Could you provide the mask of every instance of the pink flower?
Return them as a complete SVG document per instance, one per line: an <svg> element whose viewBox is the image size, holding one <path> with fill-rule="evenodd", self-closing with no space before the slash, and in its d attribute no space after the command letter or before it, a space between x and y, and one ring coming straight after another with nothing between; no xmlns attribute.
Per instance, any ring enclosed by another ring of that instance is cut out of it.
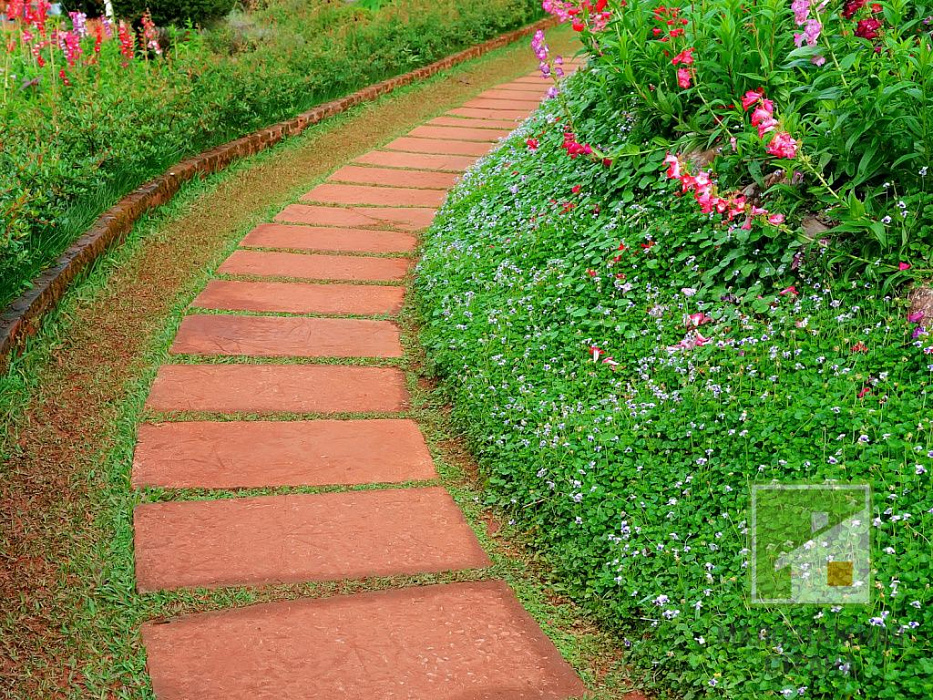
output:
<svg viewBox="0 0 933 700"><path fill-rule="evenodd" d="M792 159L796 157L797 153L798 143L786 132L780 132L774 136L767 148L768 153L780 158Z"/></svg>
<svg viewBox="0 0 933 700"><path fill-rule="evenodd" d="M785 219L784 215L780 213L772 215L768 217L768 222L771 224L776 226L784 223Z"/></svg>
<svg viewBox="0 0 933 700"><path fill-rule="evenodd" d="M687 326L690 327L696 328L707 323L713 322L712 318L702 312L691 314L687 316Z"/></svg>
<svg viewBox="0 0 933 700"><path fill-rule="evenodd" d="M681 68L677 70L677 80L678 84L682 89L686 89L690 87L691 83L691 72L687 69Z"/></svg>
<svg viewBox="0 0 933 700"><path fill-rule="evenodd" d="M869 387L863 387L858 393L857 398L860 399L864 398L869 392L870 394L871 388Z"/></svg>
<svg viewBox="0 0 933 700"><path fill-rule="evenodd" d="M748 91L742 99L743 110L747 111L749 108L763 98L764 94L762 91Z"/></svg>
<svg viewBox="0 0 933 700"><path fill-rule="evenodd" d="M535 150L538 148L539 144L538 140L534 138L529 138L526 142L527 147L531 150Z"/></svg>
<svg viewBox="0 0 933 700"><path fill-rule="evenodd" d="M792 285L779 292L779 296L784 296L789 295L794 297L798 296L798 292L795 286Z"/></svg>
<svg viewBox="0 0 933 700"><path fill-rule="evenodd" d="M913 312L908 314L907 318L908 322L913 323L920 323L924 318L926 314L922 311Z"/></svg>
<svg viewBox="0 0 933 700"><path fill-rule="evenodd" d="M674 57L671 61L672 65L677 65L681 64L686 65L692 65L694 62L693 53L695 49L691 47L684 50Z"/></svg>
<svg viewBox="0 0 933 700"><path fill-rule="evenodd" d="M669 166L667 172L667 177L673 179L679 179L681 176L681 164L679 160L675 155L667 154L664 160L664 163Z"/></svg>
<svg viewBox="0 0 933 700"><path fill-rule="evenodd" d="M908 263L904 262L900 262L898 266L899 270L901 271L905 271L911 269L912 265Z"/></svg>

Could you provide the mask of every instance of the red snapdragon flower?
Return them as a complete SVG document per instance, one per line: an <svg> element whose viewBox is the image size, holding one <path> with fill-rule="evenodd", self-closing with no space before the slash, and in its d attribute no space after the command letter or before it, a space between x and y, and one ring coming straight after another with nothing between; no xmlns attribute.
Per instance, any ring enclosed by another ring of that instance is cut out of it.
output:
<svg viewBox="0 0 933 700"><path fill-rule="evenodd" d="M899 270L901 271L905 271L911 269L912 265L908 263L904 262L900 262L898 266Z"/></svg>
<svg viewBox="0 0 933 700"><path fill-rule="evenodd" d="M672 65L677 65L681 64L685 65L691 65L694 63L693 52L696 50L692 47L684 50L675 56L671 61Z"/></svg>
<svg viewBox="0 0 933 700"><path fill-rule="evenodd" d="M536 150L539 145L538 139L533 138L529 138L526 142L527 147L531 150Z"/></svg>
<svg viewBox="0 0 933 700"><path fill-rule="evenodd" d="M869 18L858 21L856 26L855 35L861 38L868 40L875 39L878 35L878 29L880 29L882 25L880 21L874 18Z"/></svg>
<svg viewBox="0 0 933 700"><path fill-rule="evenodd" d="M774 136L767 148L768 153L780 158L793 159L797 154L798 142L793 139L788 132L780 132Z"/></svg>

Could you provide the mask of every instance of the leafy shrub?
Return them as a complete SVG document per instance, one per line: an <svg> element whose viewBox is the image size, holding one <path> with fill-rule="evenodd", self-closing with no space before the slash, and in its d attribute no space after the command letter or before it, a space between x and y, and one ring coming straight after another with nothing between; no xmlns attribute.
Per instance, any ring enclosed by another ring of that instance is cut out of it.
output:
<svg viewBox="0 0 933 700"><path fill-rule="evenodd" d="M453 419L469 439L488 484L487 497L529 534L561 574L560 584L625 638L636 679L663 697L919 699L933 696L933 594L929 586L933 517L933 423L927 410L933 367L925 350L922 323L870 279L833 280L818 254L797 258L773 244L752 240L758 234L704 213L664 171L664 150L653 143L660 127L630 100L606 100L615 76L597 62L463 179L427 234L416 286L428 356L453 404ZM836 607L752 605L749 596L749 483L867 482L872 485L872 605ZM620 154L610 166L582 154L568 158L583 133ZM744 276L748 294L734 295L701 280L728 258L733 261L713 277ZM755 270L770 270L770 278L758 279Z"/></svg>
<svg viewBox="0 0 933 700"><path fill-rule="evenodd" d="M475 2L400 0L373 12L324 0L280 0L249 15L238 14L209 31L169 30L158 32L149 23L137 35L130 27L76 18L74 27L50 17L29 25L2 23L0 39L14 48L0 60L0 122L4 127L0 146L0 305L8 302L118 198L180 159L370 84L413 69L537 18L541 13L532 1L479 0ZM50 37L55 30L68 41L70 60Z"/></svg>
<svg viewBox="0 0 933 700"><path fill-rule="evenodd" d="M188 22L196 24L203 24L224 17L236 5L236 0L160 0L153 2L146 0L113 0L114 12L119 16L136 22L149 10L154 22L159 25L166 25L170 24L183 25Z"/></svg>
<svg viewBox="0 0 933 700"><path fill-rule="evenodd" d="M600 2L572 16L570 2L546 0L546 7L579 29L604 77L604 91L612 99L634 97L633 107L642 122L674 154L716 149L711 169L723 189L754 187L780 205L793 225L768 229L765 233L787 241L802 237L797 223L810 214L830 223L833 254L853 273L896 270L901 259L913 258L929 271L932 235L927 167L933 154L930 125L933 121L933 43L930 32L930 8L922 2L899 0L833 0L825 3L806 0L713 0L666 7L652 0ZM763 97L751 103L744 99L753 90ZM769 120L755 112L766 106Z"/></svg>

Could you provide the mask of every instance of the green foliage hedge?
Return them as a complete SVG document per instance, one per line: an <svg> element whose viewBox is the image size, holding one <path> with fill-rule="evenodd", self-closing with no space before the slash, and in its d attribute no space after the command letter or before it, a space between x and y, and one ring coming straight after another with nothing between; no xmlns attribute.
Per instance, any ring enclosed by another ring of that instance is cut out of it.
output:
<svg viewBox="0 0 933 700"><path fill-rule="evenodd" d="M113 0L113 8L117 16L129 19L136 20L146 12L150 11L153 21L158 25L176 24L182 25L188 22L200 24L221 18L233 9L237 0L159 0L155 2L150 2L146 0Z"/></svg>
<svg viewBox="0 0 933 700"><path fill-rule="evenodd" d="M411 70L541 17L535 1L479 0L467 3L456 0L398 0L373 13L341 2L282 0L250 14L238 12L208 32L170 31L163 58L139 53L127 62L116 39L104 42L97 60L91 63L93 36L83 40L85 53L74 67L65 66L71 86L64 86L56 74L63 62L60 52L42 68L36 66L28 46L13 55L15 77L0 101L0 276L0 305L9 301L116 200L178 160L383 79Z"/></svg>
<svg viewBox="0 0 933 700"><path fill-rule="evenodd" d="M607 74L598 70L580 77L462 180L427 235L416 283L428 358L452 401L454 420L470 440L488 485L488 499L531 536L557 570L565 590L592 609L625 639L636 680L662 697L918 699L933 697L933 594L930 583L933 524L933 422L929 409L933 356L924 352L924 330L906 318L906 305L871 280L835 280L816 245L795 258L782 245L704 214L664 173L664 150L652 147L653 131L631 115L629 102L605 100ZM822 483L827 480L872 484L872 557L871 606L753 606L749 578L750 485L754 483ZM594 144L613 140L628 151L610 166L581 157L572 160L564 149L564 126L572 117L575 130Z"/></svg>

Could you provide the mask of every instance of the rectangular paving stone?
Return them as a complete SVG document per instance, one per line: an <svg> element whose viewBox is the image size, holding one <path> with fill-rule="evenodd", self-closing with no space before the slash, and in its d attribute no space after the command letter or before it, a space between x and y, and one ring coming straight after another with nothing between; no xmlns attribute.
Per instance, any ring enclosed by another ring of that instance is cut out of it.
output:
<svg viewBox="0 0 933 700"><path fill-rule="evenodd" d="M459 126L453 127L447 126L423 125L412 130L409 135L413 137L420 138L450 140L473 141L488 143L494 143L509 135L510 130L500 130L471 128L467 126Z"/></svg>
<svg viewBox="0 0 933 700"><path fill-rule="evenodd" d="M380 258L356 256L323 255L245 250L236 250L218 269L221 274L296 278L305 279L351 281L399 281L404 279L411 261L403 258Z"/></svg>
<svg viewBox="0 0 933 700"><path fill-rule="evenodd" d="M485 143L445 140L441 141L437 140L406 137L401 137L386 145L386 149L419 153L466 155L482 156L490 150L490 145Z"/></svg>
<svg viewBox="0 0 933 700"><path fill-rule="evenodd" d="M497 90L539 95L543 97L551 86L544 81L540 83L527 83L516 81L500 85L495 88Z"/></svg>
<svg viewBox="0 0 933 700"><path fill-rule="evenodd" d="M268 413L273 412L334 414L341 413L398 412L407 409L408 395L404 374L398 368L386 368L332 365L283 365L216 364L212 365L163 365L159 370L146 404L149 409L164 412L195 411L229 413Z"/></svg>
<svg viewBox="0 0 933 700"><path fill-rule="evenodd" d="M534 107L539 106L544 96L537 97L526 93L496 89L490 89L478 95L476 99L483 99L496 100L513 104L519 108L524 108L529 106Z"/></svg>
<svg viewBox="0 0 933 700"><path fill-rule="evenodd" d="M404 299L404 288L399 286L356 285L348 284L314 284L294 282L258 282L227 280L211 280L192 305L198 308L237 311L364 315L397 314L402 307Z"/></svg>
<svg viewBox="0 0 933 700"><path fill-rule="evenodd" d="M241 241L240 246L248 247L284 248L335 252L386 253L405 253L413 251L417 246L417 238L409 232L330 227L320 227L292 224L275 224L265 223L256 227Z"/></svg>
<svg viewBox="0 0 933 700"><path fill-rule="evenodd" d="M462 128L499 130L502 129L512 132L517 126L516 120L488 119L475 119L447 116L441 116L429 121L428 124L438 126L448 126Z"/></svg>
<svg viewBox="0 0 933 700"><path fill-rule="evenodd" d="M429 171L403 170L384 168L355 166L351 165L342 168L329 177L330 181L403 187L408 188L418 188L444 190L451 188L457 182L457 174Z"/></svg>
<svg viewBox="0 0 933 700"><path fill-rule="evenodd" d="M530 115L537 106L538 102L528 102L479 98L475 98L463 104L464 108L484 109L495 110L513 110L525 115Z"/></svg>
<svg viewBox="0 0 933 700"><path fill-rule="evenodd" d="M224 489L293 486L351 485L431 480L438 476L421 432L414 421L405 419L339 420L322 419L310 421L280 421L176 422L140 425L133 464L132 483L136 487Z"/></svg>
<svg viewBox="0 0 933 700"><path fill-rule="evenodd" d="M487 581L429 586L255 605L228 611L204 613L144 625L142 631L154 693L161 700L255 700L259 698L284 700L563 700L581 697L586 691L581 681L502 581Z"/></svg>
<svg viewBox="0 0 933 700"><path fill-rule="evenodd" d="M381 320L261 316L215 315L196 314L184 318L170 350L171 354L192 354L210 356L378 358L397 358L403 355L398 328L393 322Z"/></svg>
<svg viewBox="0 0 933 700"><path fill-rule="evenodd" d="M162 502L139 505L134 511L134 541L137 587L142 592L168 589L339 580L481 568L491 564L452 497L441 487L312 494L299 494L204 501Z"/></svg>
<svg viewBox="0 0 933 700"><path fill-rule="evenodd" d="M372 207L343 207L319 206L304 204L294 204L288 206L275 217L276 221L289 222L321 226L351 227L397 228L409 231L418 231L430 225L434 217L435 209L410 207L404 208Z"/></svg>
<svg viewBox="0 0 933 700"><path fill-rule="evenodd" d="M527 118L531 112L530 110L507 109L490 109L486 108L482 109L465 107L461 107L452 109L447 113L451 115L473 118L494 119L514 119L517 123Z"/></svg>
<svg viewBox="0 0 933 700"><path fill-rule="evenodd" d="M344 205L364 205L394 207L440 207L446 196L445 192L434 190L346 184L326 183L316 187L300 198L304 201L328 203Z"/></svg>
<svg viewBox="0 0 933 700"><path fill-rule="evenodd" d="M396 168L406 168L461 173L468 169L477 159L473 157L438 154L419 154L384 151L372 151L357 158L355 162L365 164Z"/></svg>

